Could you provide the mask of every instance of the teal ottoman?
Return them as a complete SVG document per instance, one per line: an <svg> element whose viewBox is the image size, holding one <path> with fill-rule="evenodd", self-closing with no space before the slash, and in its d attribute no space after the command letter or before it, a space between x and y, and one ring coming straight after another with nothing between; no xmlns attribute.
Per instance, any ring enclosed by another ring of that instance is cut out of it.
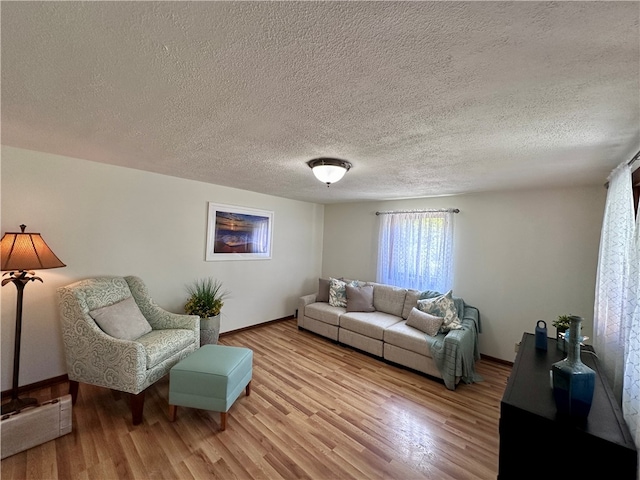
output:
<svg viewBox="0 0 640 480"><path fill-rule="evenodd" d="M217 411L221 413L220 430L226 430L227 412L245 388L246 396L250 396L250 385L252 377L252 367L253 351L247 348L218 345L204 345L170 369L169 404L169 415L170 421L175 421L178 406Z"/></svg>

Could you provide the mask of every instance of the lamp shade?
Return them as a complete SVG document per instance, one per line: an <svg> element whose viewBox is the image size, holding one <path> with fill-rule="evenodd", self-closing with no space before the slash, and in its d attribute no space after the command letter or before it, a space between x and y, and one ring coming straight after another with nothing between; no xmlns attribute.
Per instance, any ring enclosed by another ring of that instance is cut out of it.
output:
<svg viewBox="0 0 640 480"><path fill-rule="evenodd" d="M346 173L352 166L352 164L344 160L324 157L311 160L307 163L312 170L315 177L322 182L329 185L342 179Z"/></svg>
<svg viewBox="0 0 640 480"><path fill-rule="evenodd" d="M39 233L24 233L26 225L20 225L22 232L9 232L5 233L0 242L1 256L1 271L17 271L58 268L66 266L54 253L48 246Z"/></svg>

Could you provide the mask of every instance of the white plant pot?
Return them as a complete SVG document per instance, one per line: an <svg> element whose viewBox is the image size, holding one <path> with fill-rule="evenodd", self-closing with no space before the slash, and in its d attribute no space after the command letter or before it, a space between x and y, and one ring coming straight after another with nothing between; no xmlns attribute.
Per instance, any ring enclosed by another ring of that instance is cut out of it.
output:
<svg viewBox="0 0 640 480"><path fill-rule="evenodd" d="M218 342L220 327L220 315L206 318L200 318L200 346L211 344L217 344Z"/></svg>

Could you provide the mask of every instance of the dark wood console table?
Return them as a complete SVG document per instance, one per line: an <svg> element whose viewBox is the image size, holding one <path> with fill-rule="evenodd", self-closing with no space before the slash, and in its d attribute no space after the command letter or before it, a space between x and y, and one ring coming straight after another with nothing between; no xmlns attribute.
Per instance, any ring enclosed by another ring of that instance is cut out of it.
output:
<svg viewBox="0 0 640 480"><path fill-rule="evenodd" d="M596 371L596 383L593 403L588 418L581 422L557 416L549 372L552 364L567 356L557 348L556 340L548 338L548 351L536 350L534 334L524 333L501 404L499 427L500 439L498 480L530 478L559 479L598 478L596 472L608 471L607 478L635 480L637 471L637 455L634 443L615 399L595 356L587 351L593 352L592 347L584 347L581 356L583 362Z"/></svg>

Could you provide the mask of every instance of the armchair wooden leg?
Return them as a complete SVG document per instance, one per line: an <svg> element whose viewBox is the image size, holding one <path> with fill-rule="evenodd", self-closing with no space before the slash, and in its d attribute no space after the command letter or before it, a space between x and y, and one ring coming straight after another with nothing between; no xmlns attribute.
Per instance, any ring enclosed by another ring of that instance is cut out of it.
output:
<svg viewBox="0 0 640 480"><path fill-rule="evenodd" d="M73 380L69 380L69 393L72 397L72 405L75 405L77 400L79 388L79 382Z"/></svg>
<svg viewBox="0 0 640 480"><path fill-rule="evenodd" d="M172 422L174 422L176 418L177 410L177 405L169 405L169 420Z"/></svg>
<svg viewBox="0 0 640 480"><path fill-rule="evenodd" d="M246 396L249 396L251 392L251 380L247 385L245 390L246 392Z"/></svg>
<svg viewBox="0 0 640 480"><path fill-rule="evenodd" d="M135 395L131 394L131 406L133 425L137 425L142 423L143 409L144 405L145 391L143 391Z"/></svg>

